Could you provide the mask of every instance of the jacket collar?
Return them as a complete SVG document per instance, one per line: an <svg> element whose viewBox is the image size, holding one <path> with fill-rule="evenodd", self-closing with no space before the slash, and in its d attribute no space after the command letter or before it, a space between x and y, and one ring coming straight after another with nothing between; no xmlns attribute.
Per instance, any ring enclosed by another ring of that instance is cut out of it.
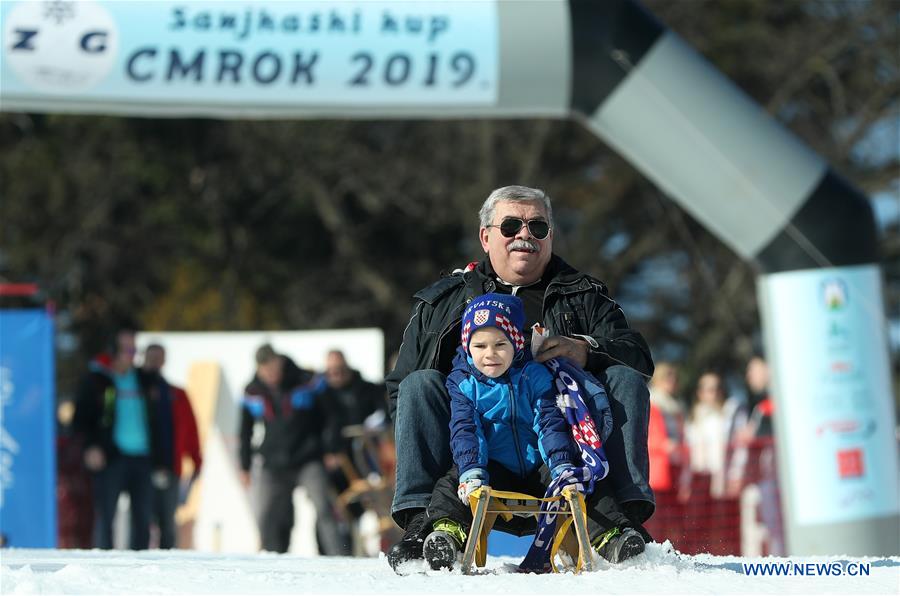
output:
<svg viewBox="0 0 900 596"><path fill-rule="evenodd" d="M537 286L545 288L551 284L558 284L567 285L586 278L587 276L572 267L556 254L553 254L541 279L533 284L525 287ZM488 257L486 257L476 266L475 270L480 276L496 283L506 283L500 281L493 268Z"/></svg>

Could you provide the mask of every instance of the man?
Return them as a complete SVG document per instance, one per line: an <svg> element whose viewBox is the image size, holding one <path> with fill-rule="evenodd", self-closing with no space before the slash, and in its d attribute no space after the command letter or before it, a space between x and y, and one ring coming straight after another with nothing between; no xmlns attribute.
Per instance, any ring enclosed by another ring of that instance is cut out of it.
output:
<svg viewBox="0 0 900 596"><path fill-rule="evenodd" d="M152 512L159 528L159 549L173 549L176 544L176 532L175 515L177 507L185 501L192 485L199 475L202 464L198 432L195 417L188 397L183 389L170 384L166 381L161 372L166 360L166 351L160 344L151 344L145 349L142 370L150 376L156 379L160 391L166 393L171 406L171 429L165 434L172 442L171 454L172 459L166 466L155 471L152 478L153 484L153 501ZM182 482L183 459L189 456L193 463L193 471L188 481Z"/></svg>
<svg viewBox="0 0 900 596"><path fill-rule="evenodd" d="M324 375L327 385L321 400L326 422L325 445L326 452L324 462L331 481L338 493L345 491L354 478L341 463L346 462L357 466L354 470L360 477L367 478L371 472L380 473L376 465L373 470L375 453L366 452L366 445L377 440L373 437L368 437L361 433L353 438L344 436L344 428L354 427L367 429L385 424L387 413L385 387L365 381L357 370L350 368L342 351L334 349L326 354ZM348 504L347 511L355 524L365 510L358 501ZM345 540L349 545L352 541L351 532L347 531Z"/></svg>
<svg viewBox="0 0 900 596"><path fill-rule="evenodd" d="M774 418L775 408L770 386L771 377L768 364L761 355L754 355L748 362L745 373L750 413L738 437L729 478L731 493L737 495L747 484L756 484L760 492L759 517L768 531L768 553L778 556L783 554L783 525L779 500L774 448Z"/></svg>
<svg viewBox="0 0 900 596"><path fill-rule="evenodd" d="M386 415L386 404L384 386L366 382L357 370L350 368L342 351L332 350L327 353L324 372L327 386L323 394L321 402L325 411L328 428L325 447L330 451L326 456L326 462L331 470L336 468L338 463L332 463L341 452L352 460L353 456L351 440L343 436L344 427L371 424Z"/></svg>
<svg viewBox="0 0 900 596"><path fill-rule="evenodd" d="M745 380L747 392L746 404L740 403L740 417L736 418L732 445L731 460L729 464L727 489L729 496L737 497L746 484L760 483L762 475L774 476L774 471L769 465L766 471L759 466L774 456L772 452L774 403L770 390L770 373L768 365L762 356L755 355L746 363ZM732 402L739 402L739 398L731 397Z"/></svg>
<svg viewBox="0 0 900 596"><path fill-rule="evenodd" d="M93 474L95 511L94 543L96 548L109 549L113 547L112 531L119 495L124 490L130 494L130 549L148 549L152 493L151 474L167 462L166 441L163 437L169 405L165 395L161 395L155 379L134 368L135 334L130 330L121 330L116 335L112 353L99 356L90 363L89 372L82 383L77 397L74 428L83 435L85 467Z"/></svg>
<svg viewBox="0 0 900 596"><path fill-rule="evenodd" d="M747 363L745 374L745 378L748 394L748 407L750 411L748 423L744 428L743 437L748 442L755 438L762 437L772 437L774 433L773 424L774 403L770 395L770 375L769 368L765 360L760 355L755 355Z"/></svg>
<svg viewBox="0 0 900 596"><path fill-rule="evenodd" d="M640 334L630 328L620 307L608 296L606 287L596 279L575 270L552 252L553 230L551 200L542 190L512 185L494 190L481 207L479 238L486 258L446 277L417 293L411 318L404 335L397 364L386 380L395 427L397 455L397 482L391 515L407 533L387 554L393 568L405 561L422 557L422 545L430 527L424 511L436 482L452 464L449 447L449 399L443 384L460 337L459 323L465 306L473 297L493 291L518 295L525 305L526 329L539 322L551 332L535 359L541 362L564 356L597 376L607 388L615 422L613 433L605 444L610 465L610 478L618 501L637 528L653 513L654 501L648 480L647 428L650 402L646 382L654 370L649 348Z"/></svg>
<svg viewBox="0 0 900 596"><path fill-rule="evenodd" d="M319 399L324 384L309 372L301 369L288 357L278 354L267 343L256 351L257 372L254 378L246 387L241 410L240 450L241 480L245 487L250 487L250 470L254 451L262 460L257 479L256 494L257 518L263 550L284 553L288 550L294 514L292 496L296 485L303 485L315 507L317 515L317 532L322 553L332 556L344 554L348 551L340 539L338 525L331 507L332 497L329 484L322 461L323 414Z"/></svg>

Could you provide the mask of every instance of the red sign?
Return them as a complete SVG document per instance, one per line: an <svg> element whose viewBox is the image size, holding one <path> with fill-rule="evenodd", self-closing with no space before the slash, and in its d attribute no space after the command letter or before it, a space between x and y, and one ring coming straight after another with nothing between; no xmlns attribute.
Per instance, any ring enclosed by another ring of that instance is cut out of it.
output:
<svg viewBox="0 0 900 596"><path fill-rule="evenodd" d="M842 478L851 478L863 476L864 472L863 455L862 450L858 448L837 451L837 456L839 476Z"/></svg>

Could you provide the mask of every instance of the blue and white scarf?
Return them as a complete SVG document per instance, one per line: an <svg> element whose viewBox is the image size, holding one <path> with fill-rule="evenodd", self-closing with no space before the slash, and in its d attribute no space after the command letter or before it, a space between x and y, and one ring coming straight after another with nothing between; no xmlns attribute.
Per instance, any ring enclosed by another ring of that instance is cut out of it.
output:
<svg viewBox="0 0 900 596"><path fill-rule="evenodd" d="M601 431L606 438L611 430L612 422L608 400L603 386L591 375L565 359L552 359L545 363L553 374L557 393L557 403L570 426L573 438L580 450L581 465L565 471L552 481L546 490L545 499L560 495L565 487L573 485L585 495L591 494L596 482L606 477L609 470L609 464L602 446ZM547 573L551 570L550 555L558 517L554 513L563 505L560 499L542 502L534 540L525 558L518 568L523 572ZM593 401L600 416L600 433L584 400L584 393Z"/></svg>

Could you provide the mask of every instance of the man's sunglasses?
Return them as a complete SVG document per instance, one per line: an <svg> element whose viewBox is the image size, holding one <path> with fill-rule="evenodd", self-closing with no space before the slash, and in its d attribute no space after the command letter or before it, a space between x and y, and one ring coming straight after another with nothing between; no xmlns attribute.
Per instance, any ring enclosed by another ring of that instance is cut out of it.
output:
<svg viewBox="0 0 900 596"><path fill-rule="evenodd" d="M499 228L500 232L504 237L511 238L516 236L524 225L527 225L530 235L537 239L542 240L548 236L550 229L550 223L544 220L537 219L526 221L519 218L514 218L510 217L505 219L498 225L488 225L487 228L494 227Z"/></svg>

